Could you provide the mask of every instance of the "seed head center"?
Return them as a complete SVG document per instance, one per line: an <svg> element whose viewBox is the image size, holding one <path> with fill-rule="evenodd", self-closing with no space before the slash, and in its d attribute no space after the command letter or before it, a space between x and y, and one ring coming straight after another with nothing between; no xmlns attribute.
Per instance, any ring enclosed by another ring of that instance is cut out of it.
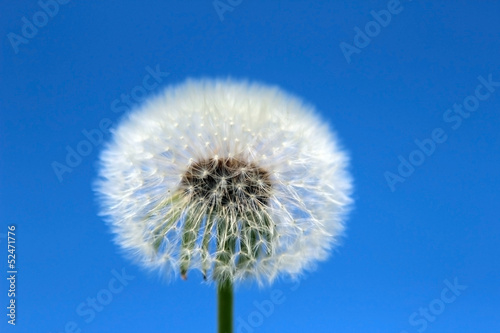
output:
<svg viewBox="0 0 500 333"><path fill-rule="evenodd" d="M247 210L268 205L272 185L269 172L253 163L248 163L235 158L214 158L193 162L183 176L181 182L181 188L185 194L190 196L194 200L199 200L208 202L220 208L227 207L238 210L240 213Z"/></svg>

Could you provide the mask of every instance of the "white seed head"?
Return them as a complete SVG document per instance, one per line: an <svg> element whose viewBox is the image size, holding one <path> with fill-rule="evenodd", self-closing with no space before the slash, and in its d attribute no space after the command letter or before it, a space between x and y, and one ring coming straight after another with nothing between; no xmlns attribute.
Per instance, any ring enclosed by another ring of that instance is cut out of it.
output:
<svg viewBox="0 0 500 333"><path fill-rule="evenodd" d="M298 99L274 87L227 80L203 80L188 82L165 91L128 115L114 131L113 139L102 153L100 173L96 188L102 203L102 214L106 216L120 246L147 268L158 270L167 278L179 272L185 279L189 270L198 269L209 279L217 281L253 279L259 283L272 282L279 274L297 276L320 260L324 260L344 230L344 220L351 204L351 177L347 171L348 157L339 147L335 135L318 117L310 106L305 105Z"/></svg>

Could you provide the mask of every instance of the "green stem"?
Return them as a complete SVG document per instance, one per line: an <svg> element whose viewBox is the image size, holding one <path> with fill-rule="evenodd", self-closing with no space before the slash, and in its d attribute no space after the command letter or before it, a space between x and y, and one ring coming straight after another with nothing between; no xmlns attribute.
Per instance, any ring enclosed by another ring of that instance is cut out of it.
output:
<svg viewBox="0 0 500 333"><path fill-rule="evenodd" d="M219 282L217 289L218 299L218 333L233 333L233 287L231 282L226 280L226 281Z"/></svg>

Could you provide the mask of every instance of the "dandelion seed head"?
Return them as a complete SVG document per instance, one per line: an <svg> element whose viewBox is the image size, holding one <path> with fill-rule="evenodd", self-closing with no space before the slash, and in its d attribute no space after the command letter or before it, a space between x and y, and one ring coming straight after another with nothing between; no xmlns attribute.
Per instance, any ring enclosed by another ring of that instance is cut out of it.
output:
<svg viewBox="0 0 500 333"><path fill-rule="evenodd" d="M298 276L317 262L325 259L344 231L344 222L351 205L351 178L347 170L349 158L340 147L335 134L316 114L313 108L275 87L228 80L191 80L179 86L168 89L129 114L114 131L113 138L101 155L100 173L95 188L101 200L101 213L106 217L120 247L144 267L161 272L162 276L169 277L179 274L186 279L190 270L198 270L210 280L221 281L227 279L232 281L253 280L260 284L272 281L280 275Z"/></svg>

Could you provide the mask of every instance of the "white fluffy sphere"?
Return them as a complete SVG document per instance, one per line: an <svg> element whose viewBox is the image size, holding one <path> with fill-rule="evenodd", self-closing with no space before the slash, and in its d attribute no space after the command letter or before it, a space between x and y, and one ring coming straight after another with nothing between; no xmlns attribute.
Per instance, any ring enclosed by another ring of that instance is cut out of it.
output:
<svg viewBox="0 0 500 333"><path fill-rule="evenodd" d="M102 153L100 172L96 187L102 203L102 214L106 216L119 245L145 267L156 270L168 277L178 272L185 278L188 270L197 269L210 279L238 281L251 278L259 283L270 282L281 274L296 276L319 260L324 260L343 232L345 219L351 203L351 178L347 170L348 157L340 148L335 135L309 105L275 87L228 80L190 80L180 86L169 88L128 115L113 132L113 138Z"/></svg>

